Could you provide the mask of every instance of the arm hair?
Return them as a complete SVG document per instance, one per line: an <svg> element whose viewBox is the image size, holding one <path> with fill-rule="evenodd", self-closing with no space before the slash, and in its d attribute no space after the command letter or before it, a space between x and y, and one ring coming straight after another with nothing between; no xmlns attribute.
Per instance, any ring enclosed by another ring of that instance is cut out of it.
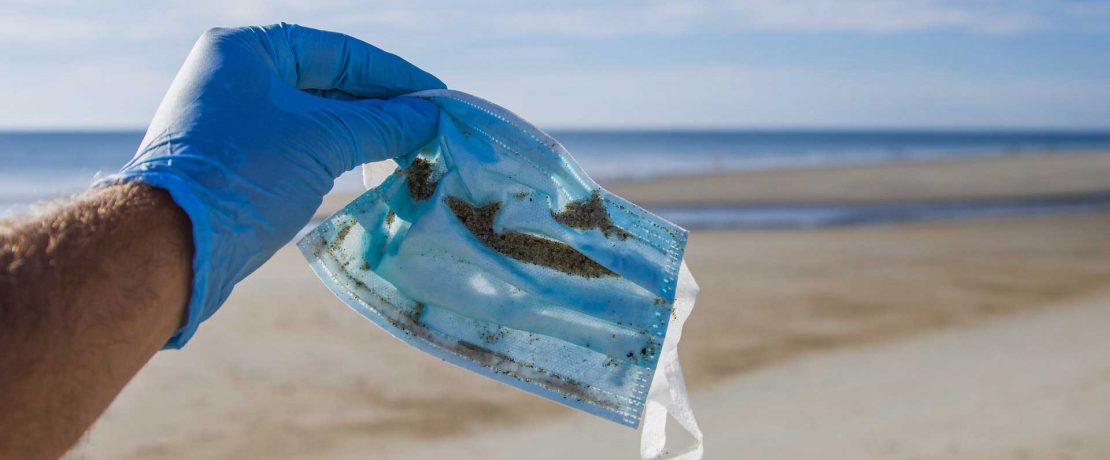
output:
<svg viewBox="0 0 1110 460"><path fill-rule="evenodd" d="M191 227L187 217L165 191L135 183L99 188L30 216L0 223L0 458L58 458L75 443L135 374L169 338L182 321L190 293L192 249Z"/></svg>

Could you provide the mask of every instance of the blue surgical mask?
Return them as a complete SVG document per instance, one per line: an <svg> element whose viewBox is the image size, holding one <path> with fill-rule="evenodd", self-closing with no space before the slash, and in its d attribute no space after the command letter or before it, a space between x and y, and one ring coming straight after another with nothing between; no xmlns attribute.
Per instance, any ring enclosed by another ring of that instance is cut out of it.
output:
<svg viewBox="0 0 1110 460"><path fill-rule="evenodd" d="M503 108L457 91L437 90L413 94L441 107L438 134L422 148L396 160L400 168L305 236L298 244L320 278L352 308L402 340L444 360L524 390L631 427L639 426L668 334L677 315L674 309L680 274L687 237L686 231L601 188L590 179L556 141Z"/></svg>

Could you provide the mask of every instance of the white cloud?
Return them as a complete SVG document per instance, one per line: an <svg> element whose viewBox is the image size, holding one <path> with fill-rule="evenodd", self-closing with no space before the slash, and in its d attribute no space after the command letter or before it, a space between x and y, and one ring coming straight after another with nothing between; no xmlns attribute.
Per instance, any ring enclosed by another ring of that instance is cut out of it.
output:
<svg viewBox="0 0 1110 460"><path fill-rule="evenodd" d="M804 0L789 2L780 2L765 0L737 0L732 3L732 10L736 18L746 27L766 30L849 31L889 33L944 28L990 33L1019 33L1048 26L1043 19L1033 12L1011 4L1007 7L972 1L959 2L919 1L894 2L879 0L842 0L833 2L820 0Z"/></svg>
<svg viewBox="0 0 1110 460"><path fill-rule="evenodd" d="M690 31L712 19L712 12L705 4L695 1L682 2L646 2L638 7L620 6L600 6L589 8L533 9L511 11L495 16L495 25L505 32L517 34L550 34L581 37L606 37L636 35L673 35Z"/></svg>

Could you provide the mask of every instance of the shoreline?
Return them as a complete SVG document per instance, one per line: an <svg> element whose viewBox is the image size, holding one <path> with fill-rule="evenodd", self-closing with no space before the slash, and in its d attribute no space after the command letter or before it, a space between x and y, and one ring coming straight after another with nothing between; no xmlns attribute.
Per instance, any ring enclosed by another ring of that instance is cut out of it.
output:
<svg viewBox="0 0 1110 460"><path fill-rule="evenodd" d="M697 204L682 206L654 207L647 210L687 230L716 230L773 229L780 230L895 225L931 222L1085 214L1110 212L1110 192L1075 195L1017 198L974 198L965 200L823 203L758 203L727 205ZM327 216L316 216L292 238L297 241L324 221Z"/></svg>
<svg viewBox="0 0 1110 460"><path fill-rule="evenodd" d="M962 220L977 220L1007 217L1025 217L1110 212L1110 192L1076 195L1018 198L977 198L957 200L882 202L810 203L761 203L726 205L700 205L653 207L648 210L689 230L726 229L808 229L859 226L893 225L926 222Z"/></svg>
<svg viewBox="0 0 1110 460"><path fill-rule="evenodd" d="M884 202L970 200L1001 198L1044 198L1058 196L1110 193L1110 152L1100 152L986 156L969 158L897 161L884 163L754 171L668 177L642 181L601 184L611 191L643 206L793 203L869 203Z"/></svg>
<svg viewBox="0 0 1110 460"><path fill-rule="evenodd" d="M818 162L785 163L762 166L725 167L724 169L697 170L657 176L633 176L606 178L598 180L611 186L620 185L631 185L666 178L692 179L705 176L743 174L754 174L780 172L852 168L862 168L905 165L916 165L960 161L1020 159L1030 157L1050 157L1079 156L1109 154L1110 150L1103 148L1089 149L1051 149L1020 151L991 151L982 153L909 155L905 156L880 156L873 159Z"/></svg>
<svg viewBox="0 0 1110 460"><path fill-rule="evenodd" d="M606 189L646 208L793 205L854 205L932 202L971 202L991 200L1042 200L1110 194L1110 152L1095 153L1065 153L1034 155L1003 155L960 159L914 160L874 164L731 172L716 174L673 176L641 181L601 183ZM337 191L326 196L313 217L317 220L324 219L357 197L361 192Z"/></svg>
<svg viewBox="0 0 1110 460"><path fill-rule="evenodd" d="M1039 155L1003 155L977 158L895 162L879 164L674 176L645 181L602 184L609 190L685 228L696 230L726 228L813 228L855 225L883 225L927 221L1103 212L1110 210L1110 152ZM356 197L357 193L342 191L327 195L312 222L320 222Z"/></svg>

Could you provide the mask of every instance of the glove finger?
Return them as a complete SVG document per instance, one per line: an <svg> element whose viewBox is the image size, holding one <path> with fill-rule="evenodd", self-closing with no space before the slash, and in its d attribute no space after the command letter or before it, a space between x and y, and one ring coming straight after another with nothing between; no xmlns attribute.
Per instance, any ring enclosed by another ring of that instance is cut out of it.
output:
<svg viewBox="0 0 1110 460"><path fill-rule="evenodd" d="M419 98L407 97L399 97L386 100L332 101L327 109L331 118L342 124L352 137L349 150L343 153L344 170L349 170L361 164L401 156L422 146L432 138L438 126L439 110L435 104Z"/></svg>
<svg viewBox="0 0 1110 460"><path fill-rule="evenodd" d="M442 81L401 58L355 38L343 34L283 23L264 27L274 46L287 45L292 62L276 62L279 71L285 79L300 90L336 90L361 98L389 98L421 90L447 88ZM280 57L286 53L276 53ZM333 93L324 91L325 95Z"/></svg>

